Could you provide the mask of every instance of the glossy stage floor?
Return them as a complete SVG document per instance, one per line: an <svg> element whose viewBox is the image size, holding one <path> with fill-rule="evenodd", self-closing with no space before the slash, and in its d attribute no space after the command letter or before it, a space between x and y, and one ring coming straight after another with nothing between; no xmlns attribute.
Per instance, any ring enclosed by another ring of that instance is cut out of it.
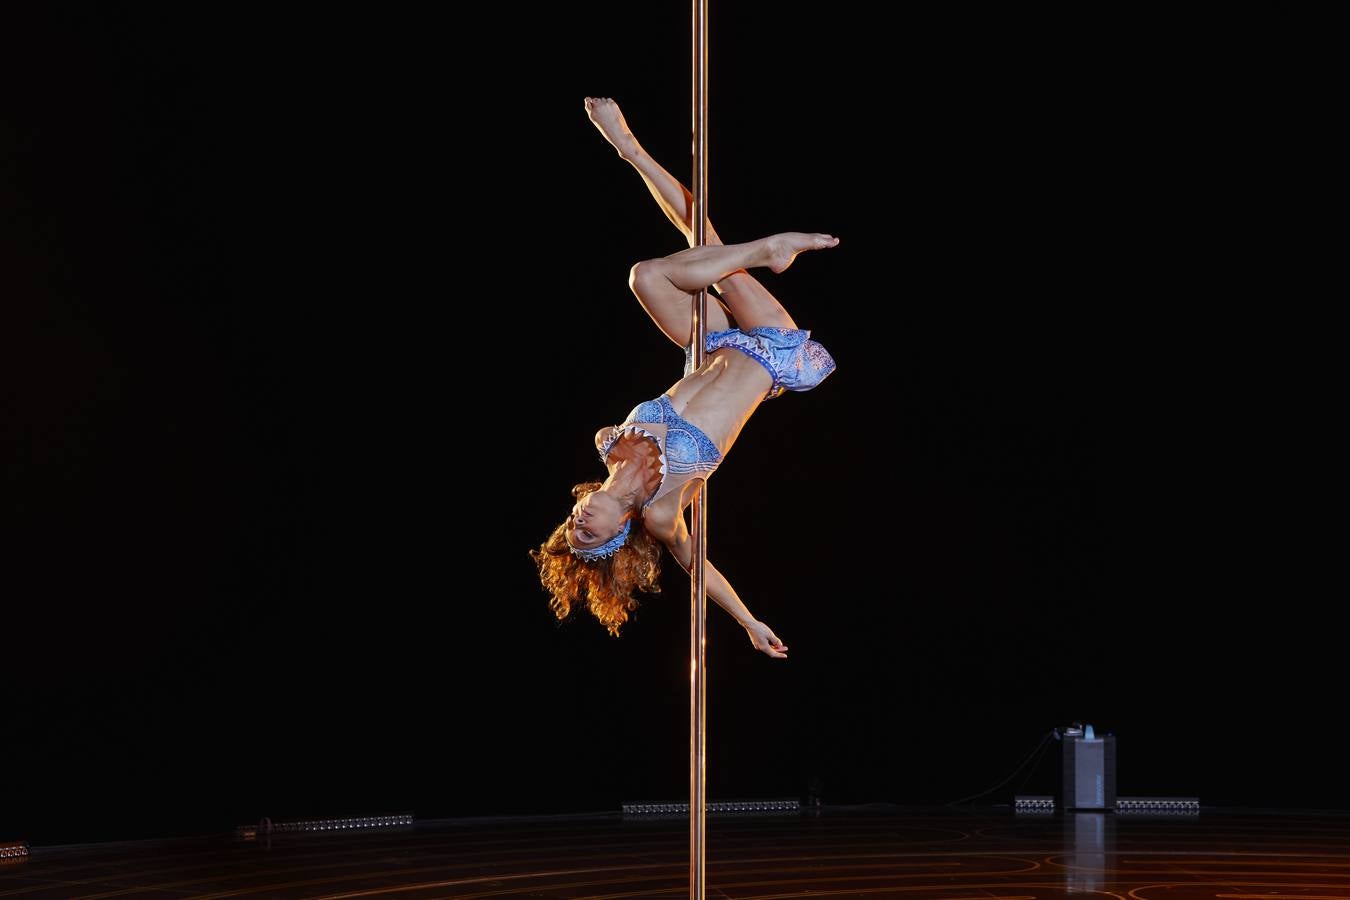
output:
<svg viewBox="0 0 1350 900"><path fill-rule="evenodd" d="M1156 816L1117 813L1017 814L998 808L958 811L873 805L828 808L788 815L708 816L708 898L891 897L963 900L1110 897L1142 900L1294 898L1350 898L1350 814L1203 809L1197 816ZM0 863L0 898L278 898L435 897L650 898L687 896L688 818L626 818L615 814L422 821L400 829L359 833L281 834L249 840L230 835L57 847L36 847L24 861Z"/></svg>

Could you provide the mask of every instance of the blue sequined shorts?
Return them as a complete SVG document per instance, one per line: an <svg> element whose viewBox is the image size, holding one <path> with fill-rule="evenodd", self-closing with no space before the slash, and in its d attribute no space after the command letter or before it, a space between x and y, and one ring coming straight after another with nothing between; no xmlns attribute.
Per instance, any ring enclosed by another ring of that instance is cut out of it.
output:
<svg viewBox="0 0 1350 900"><path fill-rule="evenodd" d="M834 359L821 344L809 338L810 330L763 326L744 331L734 328L711 332L706 335L705 354L724 347L734 347L757 361L767 370L773 379L773 384L764 399L771 399L780 395L784 390L805 391L817 387L836 367ZM685 374L692 372L692 344L685 347Z"/></svg>

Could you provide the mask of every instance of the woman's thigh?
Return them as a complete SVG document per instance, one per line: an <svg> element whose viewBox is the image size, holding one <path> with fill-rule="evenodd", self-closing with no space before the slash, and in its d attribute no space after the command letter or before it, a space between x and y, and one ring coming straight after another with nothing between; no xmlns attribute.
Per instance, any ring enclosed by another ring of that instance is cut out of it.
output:
<svg viewBox="0 0 1350 900"><path fill-rule="evenodd" d="M655 276L641 273L636 266L630 280L630 287L641 305L661 331L678 346L683 348L689 344L692 330L693 304L692 295L675 287L663 276ZM726 307L714 294L708 293L706 330L710 332L722 330L731 327Z"/></svg>

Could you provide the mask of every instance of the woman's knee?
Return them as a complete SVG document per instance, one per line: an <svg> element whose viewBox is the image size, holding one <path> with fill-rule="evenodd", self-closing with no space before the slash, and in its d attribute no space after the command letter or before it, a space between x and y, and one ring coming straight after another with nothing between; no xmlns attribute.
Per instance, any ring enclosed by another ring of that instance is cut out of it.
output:
<svg viewBox="0 0 1350 900"><path fill-rule="evenodd" d="M631 290L640 297L654 294L661 291L669 292L672 288L676 290L664 273L664 260L657 258L638 262L631 267L628 282Z"/></svg>

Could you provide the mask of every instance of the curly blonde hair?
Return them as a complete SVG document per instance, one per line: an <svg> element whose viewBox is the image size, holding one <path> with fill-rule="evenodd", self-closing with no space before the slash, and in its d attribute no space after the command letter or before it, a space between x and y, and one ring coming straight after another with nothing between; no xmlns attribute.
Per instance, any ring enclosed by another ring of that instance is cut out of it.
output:
<svg viewBox="0 0 1350 900"><path fill-rule="evenodd" d="M557 526L537 550L530 550L529 554L538 567L541 584L550 595L549 606L560 622L568 617L576 600L584 596L587 607L613 637L620 637L620 628L639 605L633 590L659 594L660 545L643 526L639 515L625 543L611 557L590 561L572 555L565 537L567 522ZM603 482L588 482L573 486L572 495L578 500L601 487Z"/></svg>

